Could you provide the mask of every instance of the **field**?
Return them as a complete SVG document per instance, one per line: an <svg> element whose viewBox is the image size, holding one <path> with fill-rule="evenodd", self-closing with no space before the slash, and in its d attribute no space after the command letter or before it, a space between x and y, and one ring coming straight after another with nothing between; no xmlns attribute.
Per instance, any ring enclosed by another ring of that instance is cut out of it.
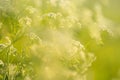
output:
<svg viewBox="0 0 120 80"><path fill-rule="evenodd" d="M0 80L120 80L120 34L120 0L0 0Z"/></svg>

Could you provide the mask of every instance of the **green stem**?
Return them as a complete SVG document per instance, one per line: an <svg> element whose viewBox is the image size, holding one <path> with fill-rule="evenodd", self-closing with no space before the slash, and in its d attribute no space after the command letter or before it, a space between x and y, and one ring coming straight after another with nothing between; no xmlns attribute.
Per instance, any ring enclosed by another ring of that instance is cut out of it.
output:
<svg viewBox="0 0 120 80"><path fill-rule="evenodd" d="M9 80L9 50L7 50L7 72L8 80Z"/></svg>

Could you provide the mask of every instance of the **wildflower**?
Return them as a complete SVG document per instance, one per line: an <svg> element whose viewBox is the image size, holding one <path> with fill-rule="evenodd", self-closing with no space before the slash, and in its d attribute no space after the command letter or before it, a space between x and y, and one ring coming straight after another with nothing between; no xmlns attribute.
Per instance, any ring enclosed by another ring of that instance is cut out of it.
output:
<svg viewBox="0 0 120 80"><path fill-rule="evenodd" d="M31 6L30 6L25 9L31 14L35 13L36 11L36 9Z"/></svg>
<svg viewBox="0 0 120 80"><path fill-rule="evenodd" d="M48 12L48 17L55 19L56 19L56 13L51 13L53 12L49 13Z"/></svg>
<svg viewBox="0 0 120 80"><path fill-rule="evenodd" d="M32 21L31 18L27 17L26 17L19 19L19 24L23 26L31 26Z"/></svg>
<svg viewBox="0 0 120 80"><path fill-rule="evenodd" d="M10 49L9 55L13 54L11 55L15 56L15 54L17 50L18 49L14 48L13 44L10 48Z"/></svg>
<svg viewBox="0 0 120 80"><path fill-rule="evenodd" d="M0 52L7 46L3 44L2 44L0 44Z"/></svg>
<svg viewBox="0 0 120 80"><path fill-rule="evenodd" d="M4 38L7 40L7 41L6 45L10 45L11 43L11 41L9 37L8 36Z"/></svg>
<svg viewBox="0 0 120 80"><path fill-rule="evenodd" d="M73 45L79 47L81 49L85 50L85 48L79 41L73 40Z"/></svg>

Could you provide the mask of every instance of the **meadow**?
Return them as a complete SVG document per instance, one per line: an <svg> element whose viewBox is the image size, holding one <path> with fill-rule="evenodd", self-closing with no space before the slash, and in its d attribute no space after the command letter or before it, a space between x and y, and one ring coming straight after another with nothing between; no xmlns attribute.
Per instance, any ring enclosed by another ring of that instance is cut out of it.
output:
<svg viewBox="0 0 120 80"><path fill-rule="evenodd" d="M120 1L118 0L0 0L0 80L120 80L120 59L119 61L120 53Z"/></svg>

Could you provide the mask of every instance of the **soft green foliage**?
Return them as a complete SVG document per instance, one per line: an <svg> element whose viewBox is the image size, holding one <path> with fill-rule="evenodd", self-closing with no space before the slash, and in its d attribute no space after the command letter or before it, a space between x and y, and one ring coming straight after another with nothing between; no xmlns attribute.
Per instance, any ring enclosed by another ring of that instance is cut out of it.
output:
<svg viewBox="0 0 120 80"><path fill-rule="evenodd" d="M108 5L110 4L110 0L96 0L0 0L0 80L87 80L87 74L88 70L96 59L96 57L93 52L98 52L94 51L98 46L99 47L105 44L104 43L102 36L104 32L112 37L117 37L120 35L119 28L120 30L119 25L120 19L111 19L105 16L103 8ZM95 48L95 49L91 49L91 48Z"/></svg>

